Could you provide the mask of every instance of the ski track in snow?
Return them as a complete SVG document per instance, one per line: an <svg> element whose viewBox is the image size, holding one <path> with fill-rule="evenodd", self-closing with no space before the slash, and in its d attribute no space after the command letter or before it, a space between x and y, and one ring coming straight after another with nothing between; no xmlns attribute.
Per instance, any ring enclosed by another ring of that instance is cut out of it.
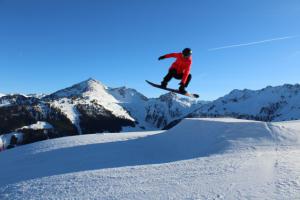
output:
<svg viewBox="0 0 300 200"><path fill-rule="evenodd" d="M0 154L0 163L3 168L0 172L0 199L195 199L216 200L273 199L277 200L288 199L300 199L300 121L292 122L269 123L230 119L187 119L170 131L86 135L69 137L35 143L14 149ZM52 161L60 161L51 164L47 165ZM8 156L14 156L10 160Z"/></svg>

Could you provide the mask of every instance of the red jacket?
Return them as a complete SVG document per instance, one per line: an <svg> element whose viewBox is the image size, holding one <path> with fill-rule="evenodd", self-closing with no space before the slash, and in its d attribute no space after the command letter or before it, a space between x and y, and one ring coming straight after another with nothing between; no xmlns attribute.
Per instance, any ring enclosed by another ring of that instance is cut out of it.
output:
<svg viewBox="0 0 300 200"><path fill-rule="evenodd" d="M186 83L188 76L190 73L191 66L192 62L192 58L191 56L187 58L183 57L182 53L173 53L163 56L166 58L176 58L175 62L172 64L169 70L171 69L175 69L176 70L178 74L183 74L182 81L180 81L184 84Z"/></svg>

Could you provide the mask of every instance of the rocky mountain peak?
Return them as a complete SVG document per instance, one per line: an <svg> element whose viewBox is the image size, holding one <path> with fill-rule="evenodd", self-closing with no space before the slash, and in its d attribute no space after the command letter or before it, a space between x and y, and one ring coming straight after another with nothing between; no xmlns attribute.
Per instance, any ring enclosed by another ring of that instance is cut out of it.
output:
<svg viewBox="0 0 300 200"><path fill-rule="evenodd" d="M87 96L84 94L88 93L90 95L92 94L90 93L99 94L106 93L107 87L107 86L96 80L91 78L71 86L64 89L58 91L52 94L45 97L46 98L63 98L76 97L80 97Z"/></svg>
<svg viewBox="0 0 300 200"><path fill-rule="evenodd" d="M160 100L166 102L171 101L177 99L178 99L178 97L175 93L169 92L160 96L159 97Z"/></svg>

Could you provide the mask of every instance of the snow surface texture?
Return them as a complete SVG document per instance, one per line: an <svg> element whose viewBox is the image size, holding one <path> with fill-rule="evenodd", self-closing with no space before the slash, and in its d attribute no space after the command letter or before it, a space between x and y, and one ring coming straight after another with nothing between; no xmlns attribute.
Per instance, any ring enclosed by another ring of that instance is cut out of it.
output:
<svg viewBox="0 0 300 200"><path fill-rule="evenodd" d="M220 119L206 119L186 119L171 130L158 132L145 132L73 136L40 142L20 147L6 151L0 154L0 199L163 199L288 199L300 199L300 121L271 123L224 118Z"/></svg>

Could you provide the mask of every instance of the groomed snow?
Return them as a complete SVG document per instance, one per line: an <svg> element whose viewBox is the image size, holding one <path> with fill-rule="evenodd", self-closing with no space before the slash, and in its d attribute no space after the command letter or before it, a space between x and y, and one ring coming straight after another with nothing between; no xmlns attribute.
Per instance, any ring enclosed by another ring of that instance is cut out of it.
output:
<svg viewBox="0 0 300 200"><path fill-rule="evenodd" d="M35 143L6 151L0 154L0 199L143 199L300 199L300 121L291 122L271 123L224 118L222 119L186 119L169 131L86 135L69 137Z"/></svg>

